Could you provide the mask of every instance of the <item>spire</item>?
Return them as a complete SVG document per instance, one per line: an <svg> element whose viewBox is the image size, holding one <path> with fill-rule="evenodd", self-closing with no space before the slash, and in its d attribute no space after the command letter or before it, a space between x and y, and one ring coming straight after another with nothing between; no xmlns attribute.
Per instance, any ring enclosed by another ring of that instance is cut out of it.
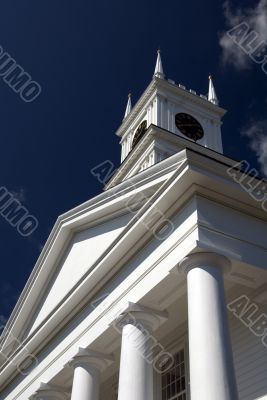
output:
<svg viewBox="0 0 267 400"><path fill-rule="evenodd" d="M128 100L126 109L124 117L125 118L129 115L132 109L131 97L131 93L129 93L128 96Z"/></svg>
<svg viewBox="0 0 267 400"><path fill-rule="evenodd" d="M164 79L165 77L164 73L161 59L161 54L159 49L157 52L157 58L155 70L154 75L155 76L159 78Z"/></svg>
<svg viewBox="0 0 267 400"><path fill-rule="evenodd" d="M209 87L208 100L212 103L216 105L219 105L219 103L215 90L212 79L212 77L210 74L209 79Z"/></svg>

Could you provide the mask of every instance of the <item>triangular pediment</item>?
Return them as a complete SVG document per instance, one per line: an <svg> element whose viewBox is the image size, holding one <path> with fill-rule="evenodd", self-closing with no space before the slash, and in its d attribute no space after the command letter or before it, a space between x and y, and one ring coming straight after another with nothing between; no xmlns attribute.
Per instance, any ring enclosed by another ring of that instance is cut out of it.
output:
<svg viewBox="0 0 267 400"><path fill-rule="evenodd" d="M111 252L116 243L122 238L130 225L136 223L135 216L165 183L173 173L176 167L185 156L181 156L177 163L169 163L172 167L155 166L154 171L145 171L137 175L130 180L124 182L81 205L60 217L55 225L7 325L6 336L2 335L2 346L9 342L8 338L10 330L20 342L14 342L14 346L9 346L10 354L14 351L18 343L33 338L54 315L59 308L88 275L109 252Z"/></svg>
<svg viewBox="0 0 267 400"><path fill-rule="evenodd" d="M79 281L83 276L94 264L118 236L122 231L134 215L128 213L109 220L98 225L93 226L74 235L73 239L63 254L59 262L53 277L51 277L51 281L43 296L43 300L36 311L34 316L29 334L34 331L53 310L57 304L61 302L68 293Z"/></svg>
<svg viewBox="0 0 267 400"><path fill-rule="evenodd" d="M119 274L130 261L138 261L139 254L146 248L149 242L158 247L159 241L155 237L155 227L161 228L161 217L173 219L197 195L202 194L204 198L211 196L220 202L231 198L234 207L240 204L240 199L255 211L255 203L247 197L238 184L230 185L231 179L227 172L226 166L234 165L234 162L219 154L207 149L198 147L202 152L186 149L121 183L59 218L11 317L7 326L7 332L10 332L33 352L37 346L41 348L79 313L111 279ZM13 354L1 367L1 371L13 368L12 361ZM199 227L194 220L192 225L196 231L193 246L198 246L197 231ZM97 243L96 255L89 260L91 246L96 247ZM2 346L4 350L9 336L2 338ZM168 243L168 239L160 242L163 247ZM60 300L58 304L52 304L55 297ZM203 238L206 247L210 238ZM259 204L259 215L262 216L263 212ZM176 240L176 235L170 236ZM213 188L207 192L207 188Z"/></svg>

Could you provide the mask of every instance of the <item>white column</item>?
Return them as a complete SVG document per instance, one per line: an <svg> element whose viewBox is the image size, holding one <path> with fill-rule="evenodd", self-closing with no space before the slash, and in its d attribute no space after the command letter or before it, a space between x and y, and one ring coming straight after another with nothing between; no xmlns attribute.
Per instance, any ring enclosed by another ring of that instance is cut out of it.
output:
<svg viewBox="0 0 267 400"><path fill-rule="evenodd" d="M45 383L41 383L40 387L34 394L34 395L30 397L30 400L66 400L70 397L68 397L68 393L64 390L64 388L59 387L50 385Z"/></svg>
<svg viewBox="0 0 267 400"><path fill-rule="evenodd" d="M220 255L213 253L195 253L187 257L180 263L180 267L187 273L188 307L189 341L190 373L190 382L191 400L237 400L238 398L228 324L226 303L225 298L223 276L223 271L230 269L230 263L228 259Z"/></svg>
<svg viewBox="0 0 267 400"><path fill-rule="evenodd" d="M152 332L161 322L167 318L166 312L159 312L137 305L131 303L125 312L118 318L117 323L122 329L122 337L119 380L118 400L153 400L153 359L151 345L151 340L154 346L155 344L151 337Z"/></svg>
<svg viewBox="0 0 267 400"><path fill-rule="evenodd" d="M72 389L71 400L99 400L99 394L100 374L113 360L112 356L85 349L80 348L78 354L71 360L69 364L74 368L74 373L73 384Z"/></svg>

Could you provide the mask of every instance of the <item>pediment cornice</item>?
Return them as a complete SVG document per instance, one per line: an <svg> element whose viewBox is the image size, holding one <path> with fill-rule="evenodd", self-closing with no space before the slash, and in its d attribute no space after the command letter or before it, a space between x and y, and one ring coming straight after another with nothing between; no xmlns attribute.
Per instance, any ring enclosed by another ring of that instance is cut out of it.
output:
<svg viewBox="0 0 267 400"><path fill-rule="evenodd" d="M156 206L168 218L181 210L188 199L199 193L221 203L227 204L251 215L267 220L266 216L259 204L255 203L227 173L227 167L235 165L234 161L212 152L213 156L205 155L191 149L186 149L179 153L141 173L132 178L137 186L129 188L129 182L126 181L117 186L115 191L109 190L102 194L60 217L46 245L8 324L8 328L18 332L32 303L38 299L38 285L42 284L49 262L52 269L55 255L55 250L59 251L72 232L87 220L89 213L95 218L97 210L103 212L103 205L106 201L107 208L114 207L113 200L117 199L117 203L123 204L125 194L136 194L136 188L150 191L150 200L144 203L121 233L103 255L93 265L62 301L34 332L24 340L23 344L31 351L45 345L46 338L59 327L73 317L71 310L76 313L88 300L88 293L92 293L99 283L104 285L111 275L116 273L153 237L152 232L148 230L144 221L152 215ZM16 368L11 356L10 362L2 366L2 371ZM156 190L152 194L151 187L156 184ZM12 357L17 357L15 352ZM171 173L171 164L173 168Z"/></svg>

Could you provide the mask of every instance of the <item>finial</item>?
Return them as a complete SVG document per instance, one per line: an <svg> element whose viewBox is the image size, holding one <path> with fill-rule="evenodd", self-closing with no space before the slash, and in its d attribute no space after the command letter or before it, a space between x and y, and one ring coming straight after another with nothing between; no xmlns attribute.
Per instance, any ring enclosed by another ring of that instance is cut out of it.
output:
<svg viewBox="0 0 267 400"><path fill-rule="evenodd" d="M159 78L164 79L165 77L163 69L161 57L161 52L159 48L157 51L157 58L156 65L154 73L154 76Z"/></svg>
<svg viewBox="0 0 267 400"><path fill-rule="evenodd" d="M131 96L132 96L131 91L128 95L128 100L125 113L124 118L125 119L130 113L132 109Z"/></svg>
<svg viewBox="0 0 267 400"><path fill-rule="evenodd" d="M219 102L216 93L212 78L212 76L210 73L209 78L209 87L208 100L215 105L219 105Z"/></svg>

